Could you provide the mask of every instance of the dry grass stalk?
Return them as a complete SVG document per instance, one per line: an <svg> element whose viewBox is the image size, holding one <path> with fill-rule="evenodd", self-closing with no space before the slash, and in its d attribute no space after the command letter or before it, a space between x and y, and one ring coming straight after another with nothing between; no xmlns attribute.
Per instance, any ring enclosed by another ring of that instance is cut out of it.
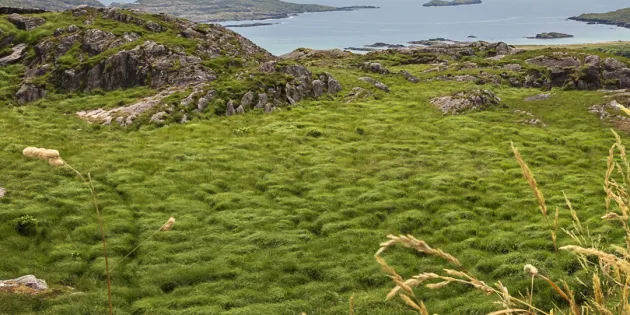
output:
<svg viewBox="0 0 630 315"><path fill-rule="evenodd" d="M116 268L116 267L120 266L123 261L136 251L143 245L159 232L164 232L172 230L173 227L176 221L174 217L170 217L166 223L164 224L150 235L138 245L119 261L118 262L112 269L113 272Z"/></svg>
<svg viewBox="0 0 630 315"><path fill-rule="evenodd" d="M554 228L552 231L552 241L556 252L558 250L557 239L558 228L559 214L559 209L557 206L556 209L554 220Z"/></svg>
<svg viewBox="0 0 630 315"><path fill-rule="evenodd" d="M31 147L28 147L23 150L23 155L27 157L48 161L50 165L57 167L65 166L76 174L83 181L90 191L92 202L97 214L103 247L103 251L105 260L105 265L107 281L108 301L108 305L109 315L113 315L113 308L110 272L106 238L105 239L104 225L98 204L95 189L90 174L88 173L86 178L85 176L63 160L60 155L59 151L55 150Z"/></svg>
<svg viewBox="0 0 630 315"><path fill-rule="evenodd" d="M453 256L444 252L439 249L433 249L425 242L417 239L411 235L404 236L404 235L397 236L393 235L388 235L389 241L380 244L381 247L375 255L378 256L383 253L387 249L398 244L408 248L414 249L418 251L426 254L435 256L440 257L444 259L457 266L461 266L460 262Z"/></svg>
<svg viewBox="0 0 630 315"><path fill-rule="evenodd" d="M354 294L352 295L351 295L349 303L349 315L355 315L355 298Z"/></svg>
<svg viewBox="0 0 630 315"><path fill-rule="evenodd" d="M512 142L511 146L517 161L521 168L524 177L532 189L537 200L538 201L540 210L544 217L547 218L548 214L547 208L544 196L542 192L538 187L535 179L533 174L523 159L518 149L517 149Z"/></svg>

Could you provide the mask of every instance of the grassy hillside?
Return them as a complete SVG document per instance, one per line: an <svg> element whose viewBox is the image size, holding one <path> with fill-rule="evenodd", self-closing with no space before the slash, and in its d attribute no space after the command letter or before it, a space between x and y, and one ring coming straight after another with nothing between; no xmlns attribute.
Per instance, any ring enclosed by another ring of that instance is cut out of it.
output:
<svg viewBox="0 0 630 315"><path fill-rule="evenodd" d="M167 13L195 21L247 20L254 19L267 19L288 17L288 14L297 13L331 11L336 9L334 7L310 4L299 4L276 0L206 0L202 1L186 0L165 1L163 0L140 0L133 4L112 4L116 6L139 9L146 12L155 13Z"/></svg>
<svg viewBox="0 0 630 315"><path fill-rule="evenodd" d="M96 0L0 0L0 6L16 7L29 8L35 8L55 11L66 10L79 5L88 5L94 7L103 7L104 5L100 2Z"/></svg>
<svg viewBox="0 0 630 315"><path fill-rule="evenodd" d="M328 72L339 80L345 91L265 114L260 108L232 117L217 115L211 106L186 124L136 124L127 128L89 123L76 117L76 111L125 105L158 92L147 85L127 89L66 92L52 88L44 98L18 107L13 97L24 77L26 62L0 67L0 184L8 193L0 201L0 280L31 274L46 280L54 292L40 296L0 294L1 314L105 314L107 306L104 265L97 220L87 190L72 172L21 156L27 145L58 149L64 159L79 170L92 175L105 222L111 261L115 314L346 314L352 294L357 314L414 314L399 302L383 302L392 281L383 275L373 256L386 234L410 233L458 257L464 266L490 284L500 280L513 292L526 292L531 282L522 265L533 263L548 277L569 280L580 300L588 290L575 279L587 275L570 253L554 251L547 226L510 150L510 141L517 145L536 175L551 207L560 207L560 226L569 226L572 218L564 206L563 190L572 201L583 223L593 234L602 233L604 243L615 243L623 233L598 219L604 214L602 180L609 146L614 140L609 128L613 127L628 135L624 122L603 120L588 111L591 105L610 102L610 93L554 88L550 99L525 103L524 98L542 93L537 89L432 79L445 75L501 74L506 63L530 67L525 59L559 53L579 54L575 51L546 49L511 55L497 62L478 55L457 60L441 55L450 67L440 72L425 72L437 66L420 61L431 57L423 54L410 57L392 52L336 58L321 55L302 60L314 73ZM439 291L423 290L421 295L433 314L485 314L498 308L482 294L454 285ZM474 87L493 90L505 105L455 116L444 115L430 104L430 99ZM163 33L153 33L136 24L127 24L100 18L86 28L99 27L121 34L136 32L143 36L136 42L114 50L128 49L148 38L196 55L197 42L176 36L176 27L153 16L133 15L168 27ZM239 57L226 54L203 61L222 76L208 84L222 94L240 88L259 64L234 64ZM18 32L0 16L0 29L23 43L37 43L60 26L80 21L66 13L39 14L49 22L33 33ZM405 274L442 270L442 261L407 250L386 255L391 264ZM394 73L404 69L421 81L413 84L400 75L366 73L357 66L367 61L380 63ZM545 286L536 284L538 303L547 309L568 307ZM78 47L57 58L59 68L98 61L100 54L84 60ZM119 266L118 262L172 216L178 220L172 232L160 232ZM19 234L18 219L29 215L38 222L35 234ZM384 92L359 79L368 75L390 86L391 93ZM355 86L367 90L370 96L350 101L345 97ZM524 123L524 110L542 121L544 125ZM560 234L559 245L572 244L570 237ZM226 31L226 43L238 40ZM466 62L477 63L480 68L465 68ZM606 57L604 52L579 51Z"/></svg>

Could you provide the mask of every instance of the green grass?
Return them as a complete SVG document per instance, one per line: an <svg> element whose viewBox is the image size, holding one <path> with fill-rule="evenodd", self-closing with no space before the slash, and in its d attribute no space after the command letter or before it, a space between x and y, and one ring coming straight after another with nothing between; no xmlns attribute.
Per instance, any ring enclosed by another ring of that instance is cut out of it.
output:
<svg viewBox="0 0 630 315"><path fill-rule="evenodd" d="M71 115L75 110L105 106L126 93L120 92L75 96L68 100L49 98L30 107L0 107L0 183L10 194L0 201L0 251L6 254L0 262L0 279L33 273L55 287L72 286L78 294L67 293L51 298L0 296L0 304L6 314L103 314L106 307L104 271L96 219L89 202L89 194L70 172L21 157L21 150L28 145L60 149L64 158L80 170L93 174L106 223L113 264L172 216L178 218L174 231L158 234L113 273L114 303L118 314L346 314L350 295L356 294L356 314L411 314L400 302L383 302L391 285L372 257L387 233L410 233L459 257L465 266L489 284L500 279L514 292L525 291L530 280L521 270L524 263L533 263L549 276L562 279L580 269L568 253L554 254L547 228L508 148L511 140L521 149L552 206L562 205L561 190L567 191L583 220L595 231L609 231L599 221L604 194L601 185L608 145L614 140L607 127L586 109L602 99L598 92L555 91L554 99L527 104L521 100L540 91L527 89L493 88L510 108L444 117L427 102L430 98L467 87L453 82L409 83L399 76L375 76L393 88L392 94L379 93L376 98L346 105L340 98L308 103L268 115L257 112L228 118L212 116L191 123L160 128L145 126L136 131L90 125ZM421 292L431 312L444 314L481 314L494 308L477 293L456 286L447 290ZM442 262L405 251L386 256L391 263L407 274L437 269ZM30 214L40 222L37 236L25 237L16 232L16 218ZM345 69L328 69L346 89L364 84L356 79L362 72ZM550 125L546 129L520 124L512 109L529 110ZM141 89L128 92L130 100L150 93ZM568 224L571 218L566 210L561 215L561 223ZM417 73L426 66L400 66ZM569 238L560 236L560 244L570 243Z"/></svg>

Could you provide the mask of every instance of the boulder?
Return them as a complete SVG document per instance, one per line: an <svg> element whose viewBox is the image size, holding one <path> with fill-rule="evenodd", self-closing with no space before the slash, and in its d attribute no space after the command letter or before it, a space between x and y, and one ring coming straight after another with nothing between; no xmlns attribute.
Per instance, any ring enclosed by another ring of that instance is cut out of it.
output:
<svg viewBox="0 0 630 315"><path fill-rule="evenodd" d="M236 112L233 101L231 99L226 105L226 116L229 117L235 114Z"/></svg>
<svg viewBox="0 0 630 315"><path fill-rule="evenodd" d="M381 74L389 74L390 72L389 70L385 68L382 64L378 63L370 62L365 62L361 67L362 70L368 72L376 73Z"/></svg>
<svg viewBox="0 0 630 315"><path fill-rule="evenodd" d="M324 94L325 87L326 87L325 83L320 80L314 80L312 84L313 86L313 97L317 99L318 98Z"/></svg>
<svg viewBox="0 0 630 315"><path fill-rule="evenodd" d="M239 105L236 109L236 114L244 114L245 112L245 111L242 105Z"/></svg>
<svg viewBox="0 0 630 315"><path fill-rule="evenodd" d="M44 18L36 17L28 17L15 13L8 16L9 22L13 23L17 28L21 30L25 30L29 31L47 22Z"/></svg>
<svg viewBox="0 0 630 315"><path fill-rule="evenodd" d="M431 104L432 104L445 114L457 115L474 110L484 110L493 106L499 106L501 103L501 99L492 92L488 90L471 90L457 93L450 95L435 98L431 100Z"/></svg>
<svg viewBox="0 0 630 315"><path fill-rule="evenodd" d="M21 44L17 45L12 48L12 52L10 55L0 58L0 66L7 66L5 65L13 64L19 61L25 55L27 46L26 44Z"/></svg>
<svg viewBox="0 0 630 315"><path fill-rule="evenodd" d="M0 187L0 198L3 198L6 194L6 190L2 187Z"/></svg>
<svg viewBox="0 0 630 315"><path fill-rule="evenodd" d="M327 93L331 94L335 94L342 91L342 86L331 74L327 73L325 73L328 87L327 88Z"/></svg>
<svg viewBox="0 0 630 315"><path fill-rule="evenodd" d="M82 50L88 53L89 56L94 56L99 54L108 49L110 44L118 37L112 33L100 30L101 29L90 29L85 32L85 36L83 37Z"/></svg>
<svg viewBox="0 0 630 315"><path fill-rule="evenodd" d="M162 111L152 115L150 122L155 123L162 123L166 120L163 119L167 116L167 113L163 111ZM109 120L110 122L112 121L110 120Z"/></svg>
<svg viewBox="0 0 630 315"><path fill-rule="evenodd" d="M24 83L15 95L18 103L22 105L43 98L46 94L46 90L35 85L30 83Z"/></svg>
<svg viewBox="0 0 630 315"><path fill-rule="evenodd" d="M400 73L404 76L406 80L412 83L419 83L420 81L421 80L414 76L412 74L405 70L401 70Z"/></svg>
<svg viewBox="0 0 630 315"><path fill-rule="evenodd" d="M268 102L268 98L267 94L263 93L260 93L258 96L258 102L256 106L254 107L259 108L264 108L264 107Z"/></svg>
<svg viewBox="0 0 630 315"><path fill-rule="evenodd" d="M619 70L626 68L626 65L617 59L613 58L606 58L604 61L604 67L606 71L610 71L611 72Z"/></svg>
<svg viewBox="0 0 630 315"><path fill-rule="evenodd" d="M242 105L245 109L249 109L252 108L254 101L255 94L251 91L248 91L241 99L241 107Z"/></svg>
<svg viewBox="0 0 630 315"><path fill-rule="evenodd" d="M360 80L369 83L373 85L377 88L383 91L388 93L391 91L388 86L381 82L369 77L362 77L358 79Z"/></svg>

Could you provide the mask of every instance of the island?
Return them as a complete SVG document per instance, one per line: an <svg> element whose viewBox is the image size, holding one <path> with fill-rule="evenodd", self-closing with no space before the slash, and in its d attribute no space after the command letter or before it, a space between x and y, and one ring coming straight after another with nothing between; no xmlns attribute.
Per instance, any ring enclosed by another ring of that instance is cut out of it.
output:
<svg viewBox="0 0 630 315"><path fill-rule="evenodd" d="M482 4L482 0L453 0L449 1L445 0L432 0L429 2L424 4L423 6L427 7L448 6L470 5L475 4Z"/></svg>
<svg viewBox="0 0 630 315"><path fill-rule="evenodd" d="M269 26L278 24L280 23L246 23L244 24L239 24L223 25L224 27L229 28L241 28L252 27L265 26Z"/></svg>
<svg viewBox="0 0 630 315"><path fill-rule="evenodd" d="M569 34L554 32L547 32L549 33L544 33L538 34L534 37L526 37L529 39L554 39L569 38L573 38L574 36Z"/></svg>
<svg viewBox="0 0 630 315"><path fill-rule="evenodd" d="M615 25L621 27L630 28L630 8L622 9L605 13L592 13L584 14L577 16L568 18L571 20L586 22L589 24L598 24Z"/></svg>
<svg viewBox="0 0 630 315"><path fill-rule="evenodd" d="M292 3L279 0L218 0L210 1L188 0L138 0L134 3L112 3L111 6L129 9L133 9L154 14L167 13L182 18L202 23L232 21L255 20L284 19L296 14L305 13L343 11L350 11L364 9L379 9L375 6L355 6L337 7L313 4L304 4Z"/></svg>
<svg viewBox="0 0 630 315"><path fill-rule="evenodd" d="M32 8L45 10L50 11L58 11L67 10L80 5L87 5L93 7L104 7L104 4L96 0L0 0L0 7Z"/></svg>

